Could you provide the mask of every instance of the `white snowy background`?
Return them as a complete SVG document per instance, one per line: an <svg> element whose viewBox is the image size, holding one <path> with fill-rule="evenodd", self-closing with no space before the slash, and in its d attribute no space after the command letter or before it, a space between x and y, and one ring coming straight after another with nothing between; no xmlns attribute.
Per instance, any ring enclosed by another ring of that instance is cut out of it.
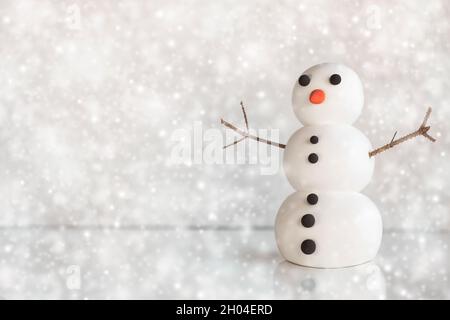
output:
<svg viewBox="0 0 450 320"><path fill-rule="evenodd" d="M192 131L196 121L201 121L203 129L220 128L219 117L242 124L239 100L245 100L251 127L279 129L282 143L300 126L291 109L291 92L298 75L310 65L326 61L346 63L359 73L365 85L366 103L362 116L355 125L367 135L375 146L387 143L397 129L401 135L418 128L427 106L433 106L431 133L439 140L434 145L421 137L378 156L373 180L364 192L378 204L386 227L437 230L450 228L449 206L450 200L449 73L450 6L447 1L343 1L282 1L280 5L269 1L248 2L160 1L28 1L0 1L0 169L0 221L2 225L83 224L177 224L271 225L281 203L292 190L281 171L271 176L261 175L258 165L210 164L174 165L169 161L174 143L171 138L174 131L181 128Z"/></svg>
<svg viewBox="0 0 450 320"><path fill-rule="evenodd" d="M243 126L239 102L245 101L251 127L255 129L278 129L282 143L300 126L291 109L291 93L294 83L303 70L317 63L329 61L346 63L359 74L364 84L366 100L365 107L355 126L367 135L375 147L389 142L394 132L405 134L418 128L428 105L433 107L430 134L438 139L434 145L421 136L378 156L373 180L364 191L379 207L386 231L408 230L439 233L450 229L450 139L449 135L450 93L450 3L446 1L344 1L322 0L300 1L75 1L2 1L0 5L0 224L3 228L101 226L118 228L201 227L233 227L271 228L281 202L293 191L280 169L275 175L261 175L259 164L214 164L191 161L181 164L171 162L176 132L191 132L186 141L194 146L194 128L200 121L204 132L226 133L218 121L221 117ZM63 254L68 247L78 247L79 243L66 243L55 234L41 240L57 254ZM2 274L11 284L5 296L16 294L13 265L7 265ZM50 297L63 295L56 282L43 276L42 282ZM447 259L448 243L440 244L437 253ZM282 152L275 149L273 161L281 160ZM214 144L220 153L223 142L220 137ZM11 247L20 242L12 231ZM1 238L7 243L11 239L9 232ZM90 247L96 243L84 242L80 248ZM108 259L121 254L112 250ZM184 297L203 297L199 295L186 293ZM128 244L140 246L136 238Z"/></svg>

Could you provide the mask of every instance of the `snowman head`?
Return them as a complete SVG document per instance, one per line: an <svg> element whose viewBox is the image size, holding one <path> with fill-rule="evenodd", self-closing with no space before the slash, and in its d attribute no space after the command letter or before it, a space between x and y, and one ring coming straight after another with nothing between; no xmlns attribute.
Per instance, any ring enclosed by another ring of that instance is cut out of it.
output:
<svg viewBox="0 0 450 320"><path fill-rule="evenodd" d="M322 63L314 66L306 70L300 75L295 84L292 98L293 108L297 118L305 125L338 124L352 124L360 115L364 102L363 86L357 74L352 70L344 65L335 63Z"/></svg>

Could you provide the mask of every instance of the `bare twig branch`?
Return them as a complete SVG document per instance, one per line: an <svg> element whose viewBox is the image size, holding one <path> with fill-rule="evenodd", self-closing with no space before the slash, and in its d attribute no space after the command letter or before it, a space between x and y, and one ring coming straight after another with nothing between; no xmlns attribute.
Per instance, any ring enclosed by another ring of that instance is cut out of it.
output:
<svg viewBox="0 0 450 320"><path fill-rule="evenodd" d="M249 138L246 136L243 137L237 140L235 138L234 142L224 146L223 149L225 149L236 144L237 144L243 140Z"/></svg>
<svg viewBox="0 0 450 320"><path fill-rule="evenodd" d="M222 124L226 127L236 132L243 137L239 139L228 145L224 146L224 149L228 147L236 144L248 138L252 139L256 141L261 142L284 149L287 146L284 144L282 144L265 139L259 137L251 134L249 133L247 116L245 110L243 103L241 101L241 107L244 115L244 119L247 130L245 131L239 128L223 119L221 119L221 124Z"/></svg>
<svg viewBox="0 0 450 320"><path fill-rule="evenodd" d="M369 152L369 157L372 157L391 148L408 140L418 136L421 135L423 136L432 142L434 142L437 140L435 138L431 137L428 133L430 126L426 126L428 120L430 116L432 109L428 108L423 121L419 129L396 140L393 139L395 138L397 131L394 135L390 143L387 144L374 150Z"/></svg>
<svg viewBox="0 0 450 320"><path fill-rule="evenodd" d="M428 139L432 142L434 142L437 140L429 135L427 134L429 133L424 132L422 135Z"/></svg>
<svg viewBox="0 0 450 320"><path fill-rule="evenodd" d="M390 142L391 145L394 140L397 134L397 131L396 131L393 136Z"/></svg>
<svg viewBox="0 0 450 320"><path fill-rule="evenodd" d="M427 110L426 114L423 121L421 125L421 127L425 127L426 124L431 114L432 109L431 108L430 106Z"/></svg>
<svg viewBox="0 0 450 320"><path fill-rule="evenodd" d="M284 149L286 144L282 144L268 140L259 137L251 134L240 129L225 120L221 119L221 122L224 126L229 128L236 132L245 138L249 138L259 142L261 142L278 147ZM245 139L243 139L242 140L238 140L239 143L241 141Z"/></svg>
<svg viewBox="0 0 450 320"><path fill-rule="evenodd" d="M247 133L249 129L248 121L246 113L243 102L241 101L240 103L241 107L244 117L244 119L246 127Z"/></svg>

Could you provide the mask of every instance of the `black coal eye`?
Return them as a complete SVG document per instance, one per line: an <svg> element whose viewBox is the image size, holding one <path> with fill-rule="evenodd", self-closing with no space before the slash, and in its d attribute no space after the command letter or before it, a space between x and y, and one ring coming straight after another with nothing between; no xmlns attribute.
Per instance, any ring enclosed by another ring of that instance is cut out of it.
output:
<svg viewBox="0 0 450 320"><path fill-rule="evenodd" d="M331 75L331 76L329 80L332 85L338 85L341 81L341 76L338 74L335 74Z"/></svg>
<svg viewBox="0 0 450 320"><path fill-rule="evenodd" d="M310 82L310 77L307 75L301 75L298 80L299 84L302 86L307 86Z"/></svg>

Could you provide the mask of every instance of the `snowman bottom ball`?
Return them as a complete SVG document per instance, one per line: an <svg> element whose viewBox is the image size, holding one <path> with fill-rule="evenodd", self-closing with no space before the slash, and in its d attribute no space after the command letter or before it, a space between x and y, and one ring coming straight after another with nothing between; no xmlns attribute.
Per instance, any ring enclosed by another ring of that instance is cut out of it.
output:
<svg viewBox="0 0 450 320"><path fill-rule="evenodd" d="M355 192L295 192L284 201L276 217L275 230L277 245L283 257L290 262L303 266L323 268L337 268L358 265L372 260L376 255L380 245L382 236L382 223L381 216L377 208L371 200L362 194Z"/></svg>

